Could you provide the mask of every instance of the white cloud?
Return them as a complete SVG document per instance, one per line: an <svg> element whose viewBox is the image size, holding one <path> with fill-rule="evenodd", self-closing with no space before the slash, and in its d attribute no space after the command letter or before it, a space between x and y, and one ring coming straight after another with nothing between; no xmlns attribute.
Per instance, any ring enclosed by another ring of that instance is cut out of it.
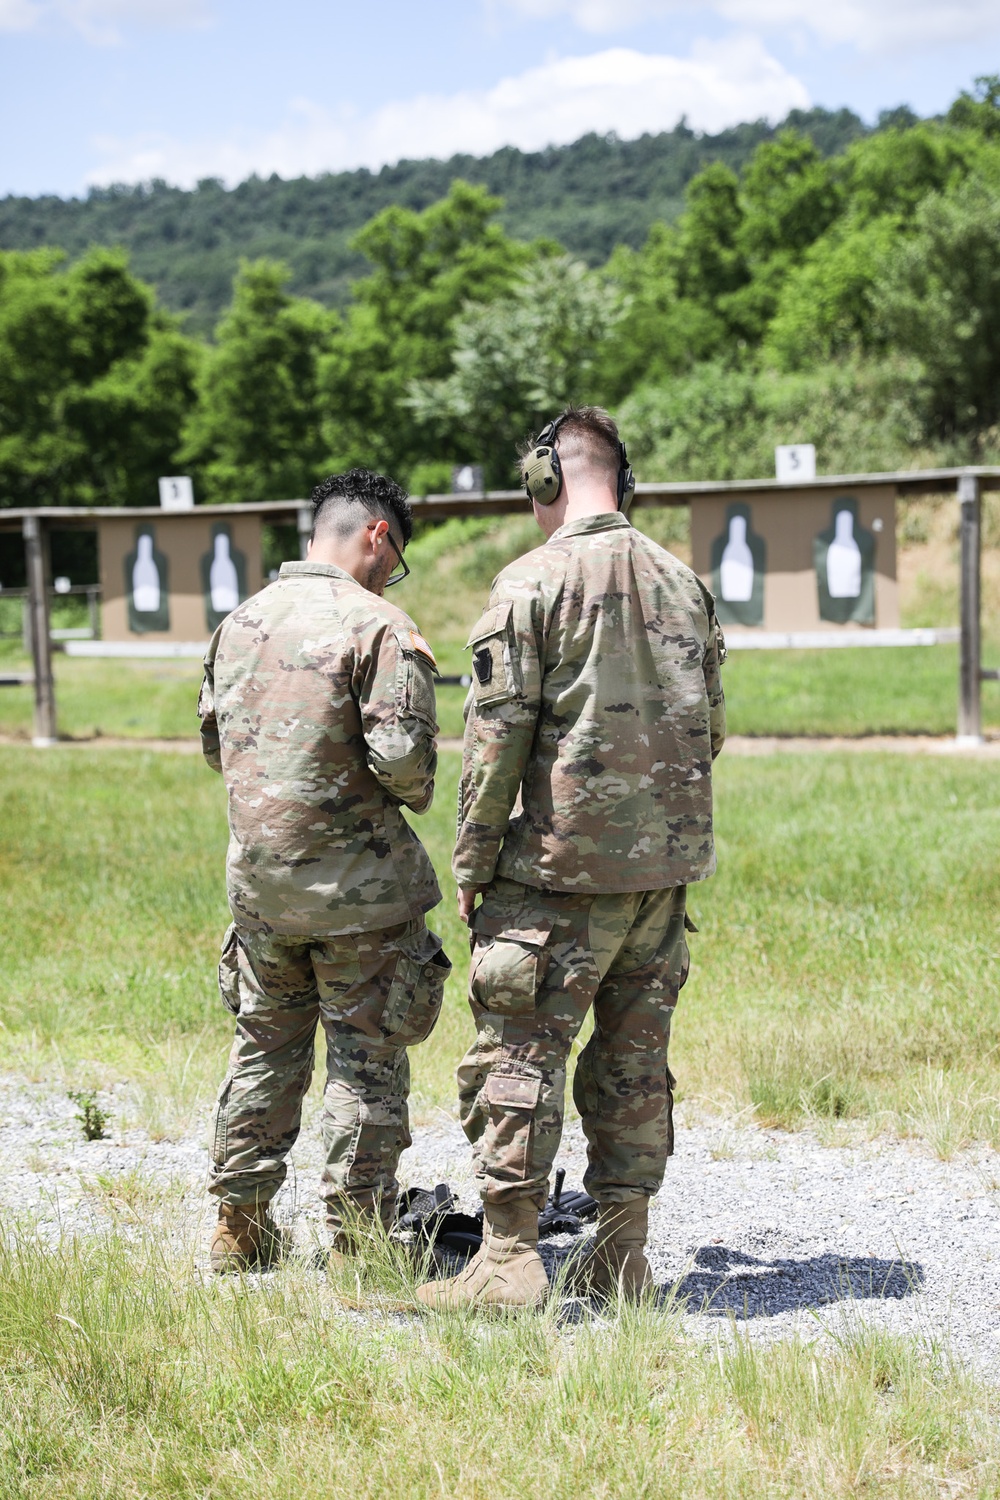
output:
<svg viewBox="0 0 1000 1500"><path fill-rule="evenodd" d="M0 32L13 32L30 30L37 22L39 7L31 0L0 0Z"/></svg>
<svg viewBox="0 0 1000 1500"><path fill-rule="evenodd" d="M87 41L99 45L115 45L122 41L124 28L132 26L179 28L204 25L208 19L205 0L0 0L0 32L24 31L46 27L67 27L83 36Z"/></svg>
<svg viewBox="0 0 1000 1500"><path fill-rule="evenodd" d="M643 54L622 48L548 62L479 92L467 91L448 96L427 94L385 105L367 115L346 110L334 114L308 101L294 101L284 122L270 133L245 133L222 140L182 141L168 136L96 142L106 161L88 176L89 182L139 181L159 177L185 186L209 175L233 183L254 172L287 176L366 166L375 168L402 158L447 157L459 152L482 155L509 144L529 150L572 141L588 131L619 133L624 139L672 128L684 114L694 129L714 131L750 118L782 118L791 107L807 107L810 101L804 86L751 37L696 43L690 58Z"/></svg>
<svg viewBox="0 0 1000 1500"><path fill-rule="evenodd" d="M814 0L709 0L708 7L700 0L489 0L492 5L500 3L532 20L567 15L578 26L591 33L614 33L643 21L662 19L672 15L703 13L707 7L725 19L746 27L772 28L805 27L826 43L844 43L869 53L987 39L1000 34L1000 7L995 0L833 0L825 5Z"/></svg>

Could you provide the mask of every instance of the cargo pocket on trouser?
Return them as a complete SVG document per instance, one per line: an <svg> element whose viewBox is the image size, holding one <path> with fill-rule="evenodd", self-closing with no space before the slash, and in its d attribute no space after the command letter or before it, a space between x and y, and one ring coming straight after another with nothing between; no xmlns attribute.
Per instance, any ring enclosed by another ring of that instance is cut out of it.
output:
<svg viewBox="0 0 1000 1500"><path fill-rule="evenodd" d="M476 1174L506 1182L521 1182L532 1176L532 1153L536 1112L540 1098L542 1079L536 1075L505 1070L489 1074L480 1096L480 1105L486 1117L485 1129L476 1148Z"/></svg>
<svg viewBox="0 0 1000 1500"><path fill-rule="evenodd" d="M666 1146L666 1154L668 1158L674 1154L674 1132L673 1117L674 1091L676 1087L676 1079L668 1067L666 1073L667 1091L665 1128Z"/></svg>
<svg viewBox="0 0 1000 1500"><path fill-rule="evenodd" d="M492 934L477 931L470 965L470 997L474 1005L498 1016L528 1016L535 1010L537 994L548 966L547 943L551 933L552 921L546 925L526 927L509 927Z"/></svg>
<svg viewBox="0 0 1000 1500"><path fill-rule="evenodd" d="M680 992L688 978L690 970L690 954L686 938L683 931L670 953L667 966L667 985L673 1004L677 1002Z"/></svg>
<svg viewBox="0 0 1000 1500"><path fill-rule="evenodd" d="M428 1037L436 1024L441 1008L445 983L452 967L438 935L425 928L422 932L400 941L400 955L380 1022L384 1042L393 1047L403 1048L419 1044Z"/></svg>
<svg viewBox="0 0 1000 1500"><path fill-rule="evenodd" d="M240 1011L239 964L238 941L235 924L230 924L223 939L218 969L218 982L221 999L227 1010L237 1016Z"/></svg>
<svg viewBox="0 0 1000 1500"><path fill-rule="evenodd" d="M327 1160L322 1175L321 1193L326 1200L344 1194L358 1207L374 1207L379 1199L394 1196L397 1186L395 1172L400 1154L410 1143L405 1092L405 1055L392 1092L381 1096L365 1095L338 1079L328 1084L324 1101L323 1134Z"/></svg>
<svg viewBox="0 0 1000 1500"><path fill-rule="evenodd" d="M216 1177L226 1166L229 1105L233 1081L231 1076L227 1076L221 1088L213 1111L211 1137L211 1176Z"/></svg>

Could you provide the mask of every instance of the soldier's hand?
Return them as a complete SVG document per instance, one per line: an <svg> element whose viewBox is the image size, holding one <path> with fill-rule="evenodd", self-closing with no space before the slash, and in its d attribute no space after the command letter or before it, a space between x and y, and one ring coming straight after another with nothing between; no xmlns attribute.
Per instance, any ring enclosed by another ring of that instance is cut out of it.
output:
<svg viewBox="0 0 1000 1500"><path fill-rule="evenodd" d="M461 921L468 925L477 899L486 889L485 885L468 888L459 887L457 895L459 913Z"/></svg>

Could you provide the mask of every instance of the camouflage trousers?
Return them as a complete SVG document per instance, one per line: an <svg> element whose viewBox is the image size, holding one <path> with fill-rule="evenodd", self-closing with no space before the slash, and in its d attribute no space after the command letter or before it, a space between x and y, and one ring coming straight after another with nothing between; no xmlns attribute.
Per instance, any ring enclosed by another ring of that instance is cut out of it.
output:
<svg viewBox="0 0 1000 1500"><path fill-rule="evenodd" d="M470 999L478 1037L458 1070L462 1123L474 1149L475 1171L484 1201L502 1201L523 1195L543 1203L562 1132L566 1069L573 1043L592 1005L595 1028L577 1063L573 1091L589 1149L585 1188L603 1202L621 1202L658 1191L673 1147L672 1078L668 1068L668 1047L673 1011L688 972L686 887L643 893L596 895L555 893L496 878L473 917Z"/></svg>
<svg viewBox="0 0 1000 1500"><path fill-rule="evenodd" d="M387 1218L397 1193L396 1169L401 1152L408 1144L409 1047L424 1040L435 1026L450 965L438 937L420 919L379 931L327 938L288 937L231 927L225 937L219 969L220 992L227 1007L236 1014L236 1034L214 1117L209 1191L232 1205L269 1202L285 1179L287 1155L299 1134L303 1099L313 1077L316 1024L322 1023L327 1043L327 1072L322 1123L326 1159L320 1186L332 1223L359 1209L375 1208Z"/></svg>

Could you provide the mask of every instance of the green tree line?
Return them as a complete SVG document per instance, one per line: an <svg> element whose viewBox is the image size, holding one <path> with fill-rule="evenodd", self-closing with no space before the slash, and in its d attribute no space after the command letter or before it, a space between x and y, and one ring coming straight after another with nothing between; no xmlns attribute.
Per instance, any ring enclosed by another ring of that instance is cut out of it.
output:
<svg viewBox="0 0 1000 1500"><path fill-rule="evenodd" d="M589 134L570 145L529 153L509 146L483 159L461 154L446 161L404 161L375 172L363 170L287 180L252 176L229 191L217 179L205 179L190 191L161 182L93 188L84 199L12 196L0 199L0 249L32 249L58 245L74 259L96 244L124 246L135 274L155 285L166 309L184 314L186 331L208 336L231 297L233 279L241 257L280 259L288 265L290 291L341 308L350 301L352 281L366 272L365 258L352 239L381 209L396 205L420 211L444 197L455 179L471 182L504 199L498 221L513 238L551 237L591 265L601 265L619 242L639 247L654 221L673 221L682 210L685 186L705 165L718 161L740 171L756 147L781 129L757 120L714 134L696 135L683 121L674 130L629 141ZM825 156L837 153L867 130L852 111L794 110L784 123L810 136Z"/></svg>
<svg viewBox="0 0 1000 1500"><path fill-rule="evenodd" d="M483 462L491 486L512 484L512 445L567 400L602 401L620 417L640 478L746 477L771 472L775 442L814 441L825 472L992 459L1000 446L1000 79L983 78L938 121L899 117L825 155L811 135L790 125L759 140L740 167L714 159L691 177L677 219L653 222L639 245L620 244L594 265L552 236L520 238L504 227L500 198L460 178L429 206L386 205L352 237L352 251L365 266L340 309L294 293L289 266L269 259L244 260L210 342L191 337L135 275L123 250L94 249L68 264L51 248L0 252L0 504L154 502L157 474L190 471L203 501L259 500L307 494L322 472L357 462L382 467L420 493L446 486L452 462Z"/></svg>

